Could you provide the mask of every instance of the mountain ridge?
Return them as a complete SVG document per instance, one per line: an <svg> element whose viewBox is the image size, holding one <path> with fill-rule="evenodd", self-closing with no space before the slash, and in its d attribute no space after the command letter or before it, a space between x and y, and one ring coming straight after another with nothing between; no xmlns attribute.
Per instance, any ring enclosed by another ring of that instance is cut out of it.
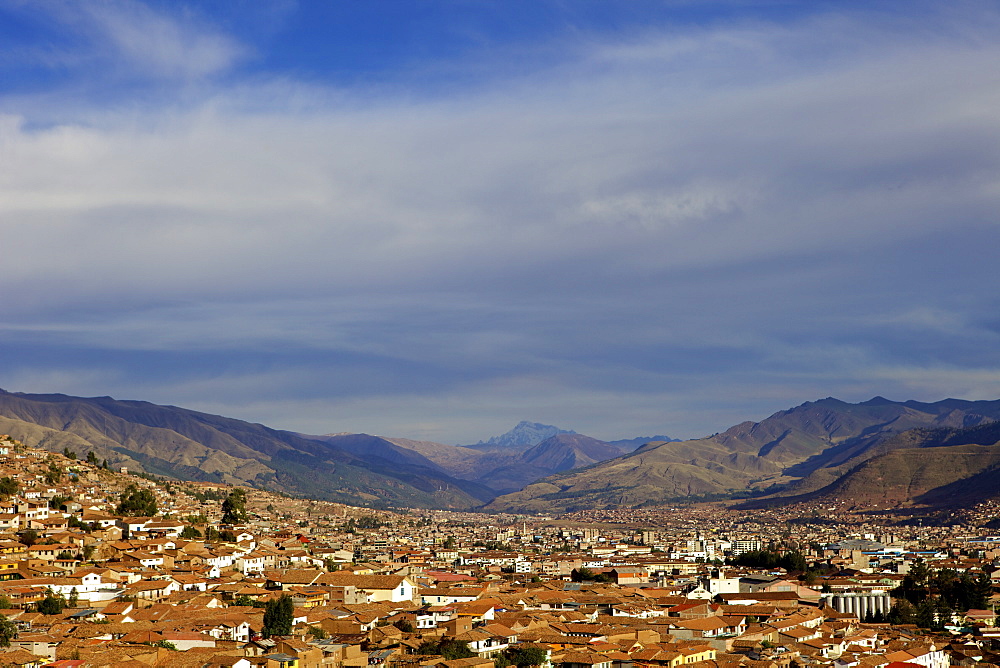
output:
<svg viewBox="0 0 1000 668"><path fill-rule="evenodd" d="M77 451L92 452L114 464L189 479L241 484L356 505L471 508L491 498L478 487L426 467L403 470L380 461L362 458L340 447L261 425L171 406L162 406L140 401L121 401L106 397L86 398L57 394L35 395L0 391L0 428L24 443L54 449L71 445Z"/></svg>
<svg viewBox="0 0 1000 668"><path fill-rule="evenodd" d="M822 483L827 484L843 473L830 471L830 453L840 451L844 456L855 457L896 434L915 428L950 424L973 425L1000 418L1000 401L974 401L947 399L933 403L892 401L880 396L855 405L830 397L777 412L759 422L746 421L706 438L677 442L651 442L624 456L575 471L544 478L519 491L496 498L485 507L489 510L515 512L558 512L589 508L607 508L668 502L690 495L723 495L784 486L813 476L830 478Z"/></svg>

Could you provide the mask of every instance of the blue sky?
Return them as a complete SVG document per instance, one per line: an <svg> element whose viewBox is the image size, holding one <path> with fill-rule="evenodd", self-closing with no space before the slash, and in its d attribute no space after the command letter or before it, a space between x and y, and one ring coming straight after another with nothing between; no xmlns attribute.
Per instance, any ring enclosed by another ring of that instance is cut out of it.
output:
<svg viewBox="0 0 1000 668"><path fill-rule="evenodd" d="M1000 13L992 3L714 2L254 2L0 2L0 310L0 387L10 391L103 395L178 405L311 433L355 431L459 443L487 438L529 418L607 439L659 433L692 438L827 395L858 402L880 394L897 400L1000 397L1000 275L994 257L1000 241Z"/></svg>

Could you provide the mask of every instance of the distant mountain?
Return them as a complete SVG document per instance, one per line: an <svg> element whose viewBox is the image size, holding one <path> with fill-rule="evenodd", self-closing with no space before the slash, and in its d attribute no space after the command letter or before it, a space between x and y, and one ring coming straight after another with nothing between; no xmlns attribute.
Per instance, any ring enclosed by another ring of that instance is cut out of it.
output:
<svg viewBox="0 0 1000 668"><path fill-rule="evenodd" d="M616 446L584 435L563 432L550 437L533 447L515 456L511 456L494 468L484 468L475 480L487 485L499 493L516 491L528 484L543 477L572 469L586 466L622 455L626 451Z"/></svg>
<svg viewBox="0 0 1000 668"><path fill-rule="evenodd" d="M549 437L559 434L573 434L577 432L566 430L550 425L525 421L521 421L511 430L499 436L495 436L474 445L463 446L483 451L498 450L512 450L523 451L540 443Z"/></svg>
<svg viewBox="0 0 1000 668"><path fill-rule="evenodd" d="M521 452L512 448L503 449L495 448L487 450L399 438L384 439L427 459L449 475L480 484L499 493L515 491L540 478L573 468L586 466L624 454L626 450L616 445L564 430ZM352 449L357 454L362 454L362 450Z"/></svg>
<svg viewBox="0 0 1000 668"><path fill-rule="evenodd" d="M695 495L722 494L810 480L820 487L835 480L843 471L826 471L870 450L896 434L917 427L969 427L1000 418L1000 401L967 401L950 399L935 403L897 402L878 397L856 405L829 398L777 413L760 422L746 422L707 438L678 442L651 442L626 455L583 469L544 478L518 492L498 497L486 507L492 510L544 512L663 503Z"/></svg>
<svg viewBox="0 0 1000 668"><path fill-rule="evenodd" d="M582 467L623 455L625 450L615 445L580 434L563 432L550 437L525 452L520 459L525 463L549 469L553 472L558 472Z"/></svg>
<svg viewBox="0 0 1000 668"><path fill-rule="evenodd" d="M358 444L336 436L325 442L234 419L140 401L119 401L109 397L83 398L60 395L32 395L0 391L0 433L7 433L28 445L55 451L68 447L82 456L91 451L114 465L182 479L251 485L272 490L357 505L468 508L489 500L493 494L480 485L450 476L427 460L415 458L389 444L374 454L357 455Z"/></svg>

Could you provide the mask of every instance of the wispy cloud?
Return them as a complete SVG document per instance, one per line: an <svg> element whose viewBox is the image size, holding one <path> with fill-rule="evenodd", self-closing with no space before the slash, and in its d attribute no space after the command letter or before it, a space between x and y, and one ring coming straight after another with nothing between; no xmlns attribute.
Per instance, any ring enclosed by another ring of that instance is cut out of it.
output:
<svg viewBox="0 0 1000 668"><path fill-rule="evenodd" d="M9 66L40 67L73 75L66 85L78 91L88 85L100 88L110 98L114 91L113 84L128 81L187 83L201 81L226 72L253 53L247 45L217 29L193 10L179 5L159 9L135 0L113 0L79 3L43 0L38 2L5 2L3 9L31 23L48 38L32 44L17 46L3 61Z"/></svg>
<svg viewBox="0 0 1000 668"><path fill-rule="evenodd" d="M54 378L52 390L78 391L80 384L45 375L52 351L73 349L95 369L117 369L94 391L234 411L251 419L386 433L414 426L441 440L478 440L472 426L504 424L528 417L608 436L646 431L696 436L821 395L856 399L910 390L920 399L970 392L1000 394L996 332L977 325L979 312L996 310L995 268L982 249L996 247L1000 169L996 14L976 5L955 9L943 31L919 21L843 13L779 24L761 22L579 41L557 62L513 77L508 71L461 92L401 97L398 88L340 88L279 75L242 78L232 72L250 50L194 15L117 3L46 6L110 57L170 90L231 73L179 103L140 102L130 111L96 112L91 102L47 111L63 120L41 127L32 121L51 94L1 99L0 234L16 260L3 278L0 339L24 352L3 379Z"/></svg>

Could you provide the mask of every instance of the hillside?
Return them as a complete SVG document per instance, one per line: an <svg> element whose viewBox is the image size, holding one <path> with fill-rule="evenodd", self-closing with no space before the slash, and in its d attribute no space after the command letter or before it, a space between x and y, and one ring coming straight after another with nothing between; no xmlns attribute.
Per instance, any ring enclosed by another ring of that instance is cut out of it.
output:
<svg viewBox="0 0 1000 668"><path fill-rule="evenodd" d="M763 508L801 503L838 502L848 508L892 508L919 505L935 508L945 508L973 504L1000 494L1000 422L992 422L968 428L917 428L894 436L837 467L819 470L801 483L779 494L740 504L743 509Z"/></svg>
<svg viewBox="0 0 1000 668"><path fill-rule="evenodd" d="M501 448L496 446L482 449L397 438L384 439L363 435L334 435L314 437L340 446L360 456L373 456L393 461L400 465L418 462L424 466L435 467L445 474L480 485L496 494L516 491L540 478L571 469L586 466L620 456L627 451L623 448L577 433L561 430L536 445L523 450L512 447Z"/></svg>
<svg viewBox="0 0 1000 668"><path fill-rule="evenodd" d="M490 468L484 466L478 475L476 480L488 485L499 493L504 493L516 491L540 478L572 469L586 466L622 455L624 450L603 441L579 434L563 432L553 435L533 447Z"/></svg>
<svg viewBox="0 0 1000 668"><path fill-rule="evenodd" d="M487 506L491 510L539 512L558 512L577 509L663 503L694 495L724 494L793 483L808 477L821 487L835 480L842 471L830 472L830 467L864 454L896 434L918 427L963 426L977 425L1000 418L1000 401L967 401L950 399L935 403L897 402L878 397L856 405L829 398L775 413L761 422L745 422L707 438L678 442L649 443L630 454L577 471L545 478L517 492L499 497Z"/></svg>
<svg viewBox="0 0 1000 668"><path fill-rule="evenodd" d="M438 468L413 459L403 466L389 456L358 456L335 442L324 442L238 420L140 401L119 401L109 397L81 398L58 395L32 395L0 391L0 430L29 445L59 452L66 446L82 454L91 451L114 465L182 479L250 485L291 494L358 505L466 508L486 502L493 495L479 485L448 476Z"/></svg>

